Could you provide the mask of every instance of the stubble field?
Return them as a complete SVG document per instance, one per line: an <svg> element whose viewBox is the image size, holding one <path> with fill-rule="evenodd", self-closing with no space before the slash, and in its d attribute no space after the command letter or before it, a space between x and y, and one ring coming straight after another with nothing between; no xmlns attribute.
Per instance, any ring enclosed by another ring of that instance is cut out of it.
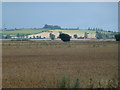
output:
<svg viewBox="0 0 120 90"><path fill-rule="evenodd" d="M77 82L81 88L104 87L108 88L109 87L116 87L117 83L118 75L118 43L114 41L72 41L68 42L56 41L30 41L26 42L14 41L3 41L2 46L3 51L2 52L2 69L3 71L2 76L3 74L2 82L3 88L57 88L62 86L58 85L61 80L62 80L68 83L64 86L67 87L72 87L72 84L74 84L75 80L79 80L79 82Z"/></svg>

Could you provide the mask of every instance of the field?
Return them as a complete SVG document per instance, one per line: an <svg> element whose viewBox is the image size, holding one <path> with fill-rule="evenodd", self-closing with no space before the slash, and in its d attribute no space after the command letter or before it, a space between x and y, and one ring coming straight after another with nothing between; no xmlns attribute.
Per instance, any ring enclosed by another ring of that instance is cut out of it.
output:
<svg viewBox="0 0 120 90"><path fill-rule="evenodd" d="M2 56L3 76L3 88L34 88L51 88L60 87L58 83L63 82L62 84L67 83L65 87L69 87L73 85L74 87L74 82L75 82L79 83L81 88L88 87L88 88L103 87L108 88L113 87L117 87L118 71L118 43L114 41L75 41L65 42L67 43L60 41L31 41L27 42L7 41L3 41L2 46L3 44L2 50L3 48Z"/></svg>
<svg viewBox="0 0 120 90"><path fill-rule="evenodd" d="M95 38L96 32L91 30L49 30L54 32L52 33L58 36L59 35L59 32L65 33L70 35L70 37L71 35L73 39L74 38L74 34L77 34L78 37L84 37L84 33L86 32L89 33L88 36L88 38ZM56 34L57 32L58 34Z"/></svg>
<svg viewBox="0 0 120 90"><path fill-rule="evenodd" d="M95 34L95 31L89 30L51 30L49 31L57 32L70 33L74 33L78 34L83 33L84 34L86 32Z"/></svg>
<svg viewBox="0 0 120 90"><path fill-rule="evenodd" d="M37 29L22 29L18 30L3 30L2 33L5 34L19 34L17 33L24 34L34 34L38 33L42 31L51 31L60 32L61 31L65 33L67 32L78 33L82 33L86 32L91 33L95 33L95 31L85 30L51 30Z"/></svg>
<svg viewBox="0 0 120 90"><path fill-rule="evenodd" d="M15 35L19 33L20 34L34 34L41 33L43 31L48 31L46 30L40 30L42 29L37 30L27 29L23 29L19 30L8 30L2 31L3 36L7 36L5 35L10 34L12 36L17 36Z"/></svg>
<svg viewBox="0 0 120 90"><path fill-rule="evenodd" d="M3 30L2 32L2 36L4 36L4 37L8 34L10 34L10 36L15 37L16 37L16 36L19 32L20 35L24 35L22 34L27 35L29 34L28 38L29 37L30 38L31 37L41 35L39 36L49 38L49 35L46 36L46 34L50 33L51 31L56 35L56 39L58 37L59 33L60 32L68 34L72 36L73 38L74 34L76 34L80 37L81 35L83 37L85 32L89 33L88 36L90 38L95 38L96 32L97 31L87 30L51 30L37 29L23 29L19 30ZM102 31L100 32L107 34L111 34L113 33Z"/></svg>

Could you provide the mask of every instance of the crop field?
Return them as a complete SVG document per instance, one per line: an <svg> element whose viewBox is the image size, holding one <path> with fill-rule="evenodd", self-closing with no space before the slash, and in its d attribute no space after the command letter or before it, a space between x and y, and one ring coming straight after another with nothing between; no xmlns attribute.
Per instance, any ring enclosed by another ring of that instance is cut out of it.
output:
<svg viewBox="0 0 120 90"><path fill-rule="evenodd" d="M74 34L77 34L78 37L84 37L84 33L87 32L88 34L88 38L95 38L96 32L97 31L87 30L50 30L48 31L53 31L53 33L58 33L57 36L58 36L59 32L65 33L68 34L73 38L74 38ZM55 35L56 35L57 34L55 34Z"/></svg>
<svg viewBox="0 0 120 90"><path fill-rule="evenodd" d="M90 34L96 34L96 31L90 30L50 30L48 31L58 32L69 33L80 34L84 34L86 32ZM101 31L102 33L107 34L113 34L111 32L103 31Z"/></svg>
<svg viewBox="0 0 120 90"><path fill-rule="evenodd" d="M43 31L49 31L47 30L40 30L42 29L38 30L26 29L22 29L24 30L11 30L13 31L10 30L2 31L2 33L5 37L7 34L11 34L9 35L14 36L19 33L20 34L34 34L41 33Z"/></svg>
<svg viewBox="0 0 120 90"><path fill-rule="evenodd" d="M2 33L3 38L4 38L8 35L9 35L13 38L18 38L17 35L18 34L23 37L26 38L27 37L28 38L32 38L40 36L42 38L49 38L49 34L52 32L55 36L56 39L58 37L60 32L68 34L69 34L73 39L75 34L79 37L84 37L85 31L87 34L89 39L90 38L96 38L96 31L90 30L52 30L38 29L22 29L20 30L3 30ZM113 34L114 33L102 31L100 32L107 35Z"/></svg>
<svg viewBox="0 0 120 90"><path fill-rule="evenodd" d="M44 32L36 34L28 35L28 38L32 37L32 39L35 35L35 37L40 36L43 38L45 37L46 38L50 38L50 33L52 32ZM74 34L76 34L75 32L62 32L65 33L71 36L71 38L74 38ZM55 38L59 37L59 32L54 31L51 33L55 35ZM95 34L90 34L89 33L88 38L96 38ZM79 37L84 37L84 33L77 33L78 38Z"/></svg>
<svg viewBox="0 0 120 90"><path fill-rule="evenodd" d="M89 30L51 30L49 31L58 32L68 33L72 33L81 34L79 33L84 34L85 32L89 33L91 33L95 34L95 31Z"/></svg>
<svg viewBox="0 0 120 90"><path fill-rule="evenodd" d="M22 29L24 30L20 29L22 30L3 30L2 32L3 36L7 36L5 35L10 34L12 36L14 36L19 33L20 34L36 34L40 33L44 31L49 32L50 31L59 33L60 32L67 33L80 34L84 34L86 32L90 33L91 35L91 33L94 34L95 34L95 31L85 30L46 30L42 29L36 30L32 29L34 30L30 29Z"/></svg>
<svg viewBox="0 0 120 90"><path fill-rule="evenodd" d="M46 41L42 40L44 41L26 41L22 42L18 41L3 41L2 46L3 51L2 52L2 63L3 73L2 82L3 88L59 88L63 87L67 88L67 87L71 88L75 87L86 88L98 88L102 87L106 88L117 87L118 85L118 43L114 41L72 41L68 42L56 41Z"/></svg>

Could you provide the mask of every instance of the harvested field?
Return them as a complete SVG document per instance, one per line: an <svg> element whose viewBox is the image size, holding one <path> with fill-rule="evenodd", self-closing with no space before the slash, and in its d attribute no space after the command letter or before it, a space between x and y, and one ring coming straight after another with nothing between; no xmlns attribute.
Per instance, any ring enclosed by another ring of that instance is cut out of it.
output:
<svg viewBox="0 0 120 90"><path fill-rule="evenodd" d="M3 41L2 45L3 45L2 59L3 75L3 88L52 88L57 87L57 82L60 78L65 76L69 78L69 82L73 82L74 78L79 78L81 87L90 87L90 86L89 80L92 80L93 86L94 87L100 87L98 82L100 82L103 88L104 87L108 87L107 85L109 80L113 79L117 81L118 77L118 43L114 41L73 41L69 42L55 41L28 41L24 42L10 41Z"/></svg>
<svg viewBox="0 0 120 90"><path fill-rule="evenodd" d="M74 30L73 31L72 30L69 30L65 32L64 30L63 33L65 33L71 36L72 38L74 38L74 34L76 34L78 37L84 37L84 34L85 32L82 32L77 30L74 31ZM45 37L45 38L50 38L50 33L51 33L50 31L49 32L42 32L42 33L38 33L38 34L32 34L32 35L28 35L28 38L30 38L30 37L33 38L34 36L37 37L37 36L41 36L41 38L44 38ZM54 34L55 35L55 38L59 37L59 31L56 30L53 30L53 31L51 30L53 35ZM90 33L90 34L88 34L88 38L96 38L96 34L95 33ZM72 31L70 32L70 31ZM62 30L61 30L62 31Z"/></svg>

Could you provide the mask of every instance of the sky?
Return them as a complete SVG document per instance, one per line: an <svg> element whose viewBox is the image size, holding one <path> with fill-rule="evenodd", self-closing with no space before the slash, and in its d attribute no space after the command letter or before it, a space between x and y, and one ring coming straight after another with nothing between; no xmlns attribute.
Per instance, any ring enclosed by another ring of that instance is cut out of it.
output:
<svg viewBox="0 0 120 90"><path fill-rule="evenodd" d="M0 30L2 27L2 2L0 2Z"/></svg>
<svg viewBox="0 0 120 90"><path fill-rule="evenodd" d="M9 28L42 28L45 24L52 25L58 25L62 27L63 28L75 28L79 27L81 29L88 29L88 27L94 28L98 28L106 30L114 31L118 31L118 3L116 2L3 2L2 7L2 24L4 29L4 27Z"/></svg>

